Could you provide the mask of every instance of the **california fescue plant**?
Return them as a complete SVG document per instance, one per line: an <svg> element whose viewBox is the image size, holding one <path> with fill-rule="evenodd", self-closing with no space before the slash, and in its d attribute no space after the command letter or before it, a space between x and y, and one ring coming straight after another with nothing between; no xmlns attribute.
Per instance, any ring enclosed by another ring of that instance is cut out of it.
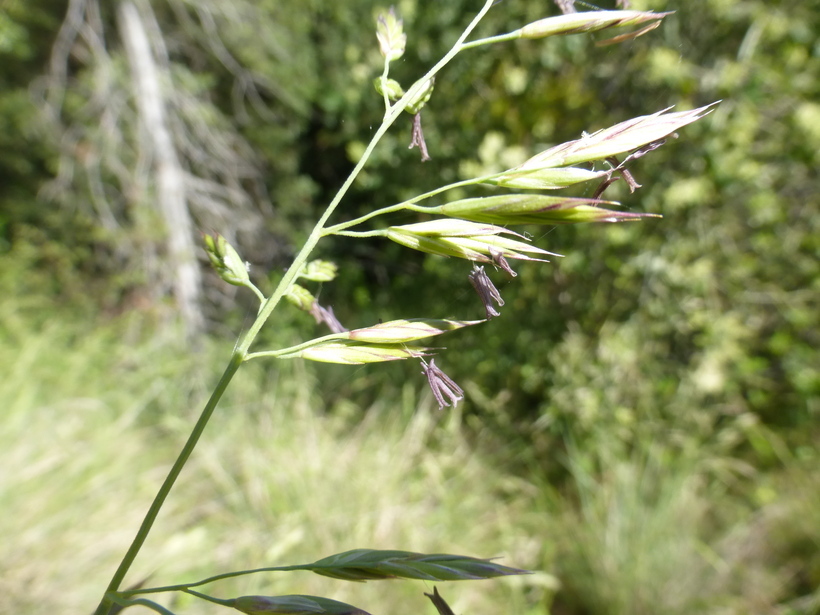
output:
<svg viewBox="0 0 820 615"><path fill-rule="evenodd" d="M382 74L374 78L375 90L385 104L382 121L352 172L326 208L270 297L265 295L252 283L244 258L220 235L206 235L203 242L211 262L224 282L248 289L259 298L258 314L251 327L239 337L222 376L149 509L134 540L112 578L96 610L96 615L109 615L136 604L167 615L172 611L148 597L162 592L179 592L252 615L357 615L367 611L326 597L299 595L218 597L205 593L205 586L218 580L245 575L308 571L343 581L414 579L432 581L476 580L527 573L520 569L472 556L360 548L324 557L313 562L216 573L209 578L170 586L120 588L165 501L235 374L245 362L300 359L352 365L401 360L418 361L440 408L457 404L465 394L454 378L444 372L432 339L501 316L504 301L492 278L515 278L514 261L522 261L521 266L538 266L557 255L533 243L515 226L634 221L653 214L628 212L603 197L609 184L621 179L633 193L639 186L628 170L633 161L661 146L680 128L707 115L712 105L686 111L657 110L536 153L515 168L443 186L400 203L383 205L356 219L340 220L333 215L386 133L405 112L412 116L411 148L418 148L421 164L432 156L425 141L422 124L422 109L435 95L436 79L459 53L480 53L482 47L519 39L536 39L625 27L603 43L615 43L639 36L659 25L668 14L619 9L576 12L571 2L558 3L564 14L523 25L519 30L486 38L469 40L472 32L500 1L487 0L451 48L429 71L407 87L390 77L391 63L402 57L409 40L400 18L391 8L377 18L375 40L384 59ZM349 331L338 321L330 308L320 305L305 284L332 281L338 270L332 262L310 258L325 238L333 236L366 241L389 240L413 250L452 259L453 266L464 268L464 285L472 285L487 316L482 320L441 319L435 314L408 314L405 319L374 323L357 323ZM273 313L284 303L284 309L304 309L331 332L286 348L258 348L253 345L263 327L270 326ZM447 201L447 191L480 184L493 192L485 197ZM556 190L591 181L590 198L562 197ZM390 224L389 214L408 211L420 213L422 221L410 224ZM452 613L436 588L428 595L441 615Z"/></svg>

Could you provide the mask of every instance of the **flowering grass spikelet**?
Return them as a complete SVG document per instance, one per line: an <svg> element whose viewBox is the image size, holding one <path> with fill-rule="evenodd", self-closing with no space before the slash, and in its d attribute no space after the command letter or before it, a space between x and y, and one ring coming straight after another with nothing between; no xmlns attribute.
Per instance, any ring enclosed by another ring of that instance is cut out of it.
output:
<svg viewBox="0 0 820 615"><path fill-rule="evenodd" d="M377 19L377 28L376 32L381 55L388 61L393 61L402 57L405 50L407 37L403 30L403 21L396 16L395 10L391 7L386 13L381 13Z"/></svg>
<svg viewBox="0 0 820 615"><path fill-rule="evenodd" d="M299 274L300 278L316 282L329 282L336 278L338 271L338 266L334 263L330 261L317 259L305 264Z"/></svg>
<svg viewBox="0 0 820 615"><path fill-rule="evenodd" d="M349 339L360 342L377 343L406 343L438 335L465 327L480 323L484 321L465 321L438 319L420 319L399 320L391 321L351 331L348 334Z"/></svg>
<svg viewBox="0 0 820 615"><path fill-rule="evenodd" d="M538 154L510 171L514 172L559 167L600 160L616 155L633 151L668 137L680 128L702 118L713 110L717 102L693 110L671 113L667 113L671 107L650 115L637 117L620 123L611 127L553 147Z"/></svg>
<svg viewBox="0 0 820 615"><path fill-rule="evenodd" d="M417 115L431 98L435 83L435 79L431 78L424 81L418 91L408 102L405 111L413 115Z"/></svg>
<svg viewBox="0 0 820 615"><path fill-rule="evenodd" d="M542 168L523 169L519 167L483 181L484 183L501 187L517 189L548 190L559 189L600 178L608 173L604 170L597 171L575 167Z"/></svg>
<svg viewBox="0 0 820 615"><path fill-rule="evenodd" d="M367 612L348 604L326 598L306 595L286 595L282 596L243 596L232 601L233 608L248 615L369 615Z"/></svg>
<svg viewBox="0 0 820 615"><path fill-rule="evenodd" d="M304 287L298 284L293 284L288 290L285 296L287 300L301 310L309 312L316 301L315 297Z"/></svg>
<svg viewBox="0 0 820 615"><path fill-rule="evenodd" d="M436 213L465 219L480 223L487 223L495 225L530 224L563 224L593 222L614 222L640 219L646 217L658 217L657 214L636 213L605 209L600 205L618 205L618 202L595 199L551 196L536 194L508 194L489 197L472 198L459 200L430 209L431 213Z"/></svg>
<svg viewBox="0 0 820 615"><path fill-rule="evenodd" d="M388 227L384 234L391 240L407 247L423 252L487 263L494 262L493 253L498 254L506 258L546 262L543 258L533 257L528 254L560 256L524 242L499 236L505 234L527 239L524 236L499 226L491 224L483 224L461 219L438 219L415 224Z"/></svg>
<svg viewBox="0 0 820 615"><path fill-rule="evenodd" d="M496 563L491 560L451 554L427 554L398 550L354 549L321 559L311 564L299 566L299 569L309 570L320 575L342 580L355 581L365 581L401 578L435 581L475 580L514 575L529 574L529 571L505 566Z"/></svg>
<svg viewBox="0 0 820 615"><path fill-rule="evenodd" d="M371 363L418 358L429 355L427 348L409 348L403 344L370 344L360 343L348 340L335 340L309 347L289 356L298 357L320 362L356 365Z"/></svg>
<svg viewBox="0 0 820 615"><path fill-rule="evenodd" d="M516 233L511 232L506 229L490 224L484 224L471 222L463 220L443 219L438 219L425 222L405 225L398 227L392 227L405 232L425 236L470 237L485 235L497 235L501 233L509 233L521 237Z"/></svg>
<svg viewBox="0 0 820 615"><path fill-rule="evenodd" d="M557 35L562 35L597 31L612 27L642 25L648 22L658 22L672 12L657 13L645 11L622 11L598 11L576 12L553 17L545 18L529 24L516 31L521 38L530 39L537 39Z"/></svg>
<svg viewBox="0 0 820 615"><path fill-rule="evenodd" d="M478 324L485 321L463 321L419 318L415 319L391 321L350 331L342 330L330 335L303 344L280 356L285 359L299 357L315 361L346 364L359 364L416 358L428 355L429 348L410 347L406 344L469 326Z"/></svg>
<svg viewBox="0 0 820 615"><path fill-rule="evenodd" d="M222 280L232 285L239 286L251 286L248 270L248 266L241 258L238 253L221 234L208 235L203 234L206 252L213 267Z"/></svg>
<svg viewBox="0 0 820 615"><path fill-rule="evenodd" d="M380 96L384 96L386 95L389 100L394 101L404 95L404 91L399 83L393 79L381 77L378 77L373 80L374 87Z"/></svg>

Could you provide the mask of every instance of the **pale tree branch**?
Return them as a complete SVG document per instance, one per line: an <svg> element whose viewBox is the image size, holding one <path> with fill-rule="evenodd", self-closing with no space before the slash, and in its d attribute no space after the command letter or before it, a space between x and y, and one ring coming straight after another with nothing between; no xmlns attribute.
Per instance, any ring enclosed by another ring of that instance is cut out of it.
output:
<svg viewBox="0 0 820 615"><path fill-rule="evenodd" d="M68 75L68 63L72 48L85 20L86 0L70 0L65 18L60 28L53 47L50 62L51 83L47 93L48 110L58 113L55 119L59 118L59 111L62 107Z"/></svg>
<svg viewBox="0 0 820 615"><path fill-rule="evenodd" d="M35 81L31 89L44 114L43 132L53 141L59 153L56 176L42 188L42 196L68 207L86 208L107 232L108 267L139 271L134 283L147 283L147 290L156 300L171 291L179 298L181 279L195 284L201 262L189 268L187 276L175 273L180 262L188 262L196 244L170 243L171 237L156 235L158 225L178 231L187 225L190 241L195 241L194 226L206 230L217 229L251 258L270 259L284 250L266 235L262 216L273 213L258 155L238 131L235 119L212 103L210 91L201 87L202 76L230 62L232 74L253 106L272 96L263 84L267 78L242 64L238 55L227 61L227 41L251 5L240 0L241 10L203 1L214 17L202 19L192 3L192 20L180 0L130 0L139 17L145 40L142 55L151 61L160 113L151 113L144 99L152 90L139 83L133 43L121 49L104 30L112 6L99 0L68 0L66 16L52 51L49 74ZM183 224L169 223L158 204L165 201L164 192L175 196ZM178 19L160 26L152 8L164 2ZM216 294L232 291L220 283ZM203 22L209 24L209 32L203 32ZM126 28L120 32L125 44Z"/></svg>
<svg viewBox="0 0 820 615"><path fill-rule="evenodd" d="M136 7L131 1L120 4L119 16L121 33L133 76L134 92L139 112L140 124L155 161L158 204L164 220L168 237L169 265L174 271L174 294L186 325L189 339L193 339L204 326L199 297L201 284L200 273L197 263L193 237L193 226L186 202L184 175L166 119L165 103L160 76L142 20Z"/></svg>

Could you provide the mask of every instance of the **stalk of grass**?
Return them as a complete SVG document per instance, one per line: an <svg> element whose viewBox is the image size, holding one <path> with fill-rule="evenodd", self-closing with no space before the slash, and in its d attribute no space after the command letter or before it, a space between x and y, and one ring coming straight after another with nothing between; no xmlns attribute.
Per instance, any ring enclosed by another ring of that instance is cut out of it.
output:
<svg viewBox="0 0 820 615"><path fill-rule="evenodd" d="M463 400L463 389L431 360L423 360L437 349L425 340L463 327L480 325L483 321L443 320L426 315L361 326L349 331L298 282L330 281L335 275L335 265L309 260L322 238L335 235L366 240L385 238L422 252L493 265L513 277L517 276L508 261L543 262L552 253L531 244L529 238L508 229L508 225L572 223L597 220L622 221L639 217L594 209L605 202L598 199L617 174L630 184L630 191L639 187L624 165L656 149L678 129L710 113L711 105L690 111L671 113L666 110L629 120L538 153L518 167L494 176L477 177L458 186L486 184L524 190L555 189L604 177L593 199L572 202L511 193L498 198L462 201L456 209L425 207L423 211L447 217L403 225L387 225L371 230L348 230L353 226L399 210L421 210L415 203L452 187L446 186L346 223L330 225L331 218L388 130L405 111L414 116L411 148L418 146L422 161L429 159L419 114L433 94L436 75L461 52L518 38L539 38L625 26L657 25L667 14L636 11L595 11L539 20L508 34L467 42L468 37L497 1L486 0L448 52L406 90L390 76L390 63L403 56L407 42L402 23L392 10L378 18L376 32L384 62L376 87L385 104L385 115L356 165L318 219L291 264L269 297L255 286L239 253L220 234L203 237L210 262L224 281L252 291L260 301L257 317L237 342L222 373L155 496L96 608L95 615L109 615L129 606L143 606L168 615L170 608L146 598L145 594L178 591L183 598L194 596L214 605L232 607L252 615L264 613L292 614L292 609L310 608L336 615L348 608L359 613L359 608L308 595L219 598L192 588L231 578L258 574L259 569L243 569L169 585L123 589L124 583L149 537L171 492L186 467L197 463L192 456L219 404L227 406L226 392L242 366L250 360L303 358L319 361L354 364L419 358L440 408ZM369 580L398 577L431 580L461 580L520 574L526 571L460 555L411 554L391 549L365 549L351 544L343 554L323 558L311 565L267 566L266 573L312 569L322 575L347 580ZM250 351L261 331L284 298L329 326L334 332L290 347ZM505 304L490 279L476 268L471 279L490 318L501 315L489 303ZM369 478L374 466L362 465L340 480L348 494L358 475ZM640 35L652 28L646 26L611 40L616 42ZM610 167L591 172L575 165L606 162ZM226 486L240 483L227 472L215 473ZM247 446L247 438L239 437L232 442L237 449ZM281 427L285 413L277 408L277 427ZM326 510L316 526L329 523ZM339 465L337 459L328 459L328 466Z"/></svg>

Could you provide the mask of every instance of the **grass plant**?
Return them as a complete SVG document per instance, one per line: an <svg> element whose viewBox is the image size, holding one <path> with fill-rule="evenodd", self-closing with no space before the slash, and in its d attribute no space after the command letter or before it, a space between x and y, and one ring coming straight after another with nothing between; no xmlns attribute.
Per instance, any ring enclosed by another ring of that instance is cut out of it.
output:
<svg viewBox="0 0 820 615"><path fill-rule="evenodd" d="M657 149L676 131L709 113L712 106L673 112L666 108L542 150L514 168L438 187L396 204L379 206L357 218L339 221L333 215L384 136L404 111L413 115L412 148L418 147L422 162L430 158L421 124L421 110L434 93L435 79L454 57L492 44L625 27L639 28L604 41L617 43L649 32L668 14L626 10L574 12L533 22L506 34L467 40L497 1L486 0L446 54L406 89L390 77L390 64L403 56L408 39L394 10L380 14L375 30L384 65L374 84L384 103L384 117L349 176L325 209L270 295L257 289L240 254L219 234L204 236L207 255L222 280L252 292L260 302L255 320L237 341L214 388L206 395L194 357L175 370L168 353L149 365L145 380L129 375L130 391L111 377L138 367L130 345L108 357L74 333L63 340L79 347L83 360L32 378L41 359L54 349L54 340L25 346L12 375L22 388L15 392L10 434L30 448L17 455L44 460L10 484L10 506L21 508L17 493L58 491L64 500L84 489L83 509L93 511L94 532L112 515L120 528L133 527L127 511L143 509L143 483L128 472L166 473L94 614L111 615L136 605L167 615L197 599L253 615L362 615L358 589L335 590L333 601L314 594L327 592L326 578L358 581L397 578L437 581L481 579L523 574L527 571L473 556L478 550L490 556L514 548L516 563L539 554L508 520L519 516L498 505L498 473L469 455L459 438L455 413L449 430L435 436L433 426L449 419L436 417L428 407L413 414L416 399L406 387L403 408L381 407L350 436L340 439L335 417L317 417L296 367L282 390L252 374L267 362L300 359L351 365L418 358L440 409L458 404L465 391L430 358L440 348L428 340L497 317L504 302L484 266L517 277L509 261L541 262L555 256L509 226L635 221L648 215L618 210L620 204L600 198L611 183L621 178L633 192L638 187L627 164ZM334 263L312 258L317 247L328 236L367 241L387 239L407 248L473 264L467 276L486 312L486 320L458 320L423 314L346 329L302 284L332 282L337 273ZM332 332L287 347L259 348L254 344L263 327L271 326L284 299L310 314ZM78 520L90 520L71 507L58 511L50 499L28 529L35 535L56 523L65 539L105 560L108 546L71 529ZM106 365L109 393L96 397L69 395L55 402L40 388L52 378L63 395L78 385L93 391L92 375ZM436 205L448 191L481 185L507 191L496 196L455 200ZM152 411L159 420L160 441L152 453L137 460L140 438L156 437L158 430L138 420ZM589 199L537 194L591 181L599 183ZM423 220L401 226L380 220L396 212L416 212ZM367 598L368 610L396 613L397 594L391 589L391 598L382 606ZM291 578L310 572L318 573L295 595ZM219 563L246 562L243 570L212 570L213 554ZM653 566L633 563L639 590ZM166 445L186 439L169 469ZM435 590L433 604L444 615L451 609ZM226 537L211 524L239 522ZM201 447L208 425L219 435ZM623 540L631 544L634 520L629 520ZM193 405L204 408L195 420L185 410ZM181 371L190 375L181 386L172 384ZM104 420L118 406L115 422ZM246 565L261 558L263 569ZM105 484L110 469L121 469ZM111 541L122 529L104 534ZM451 548L462 555L440 555ZM425 529L405 534L415 524ZM42 548L48 541L28 540Z"/></svg>

